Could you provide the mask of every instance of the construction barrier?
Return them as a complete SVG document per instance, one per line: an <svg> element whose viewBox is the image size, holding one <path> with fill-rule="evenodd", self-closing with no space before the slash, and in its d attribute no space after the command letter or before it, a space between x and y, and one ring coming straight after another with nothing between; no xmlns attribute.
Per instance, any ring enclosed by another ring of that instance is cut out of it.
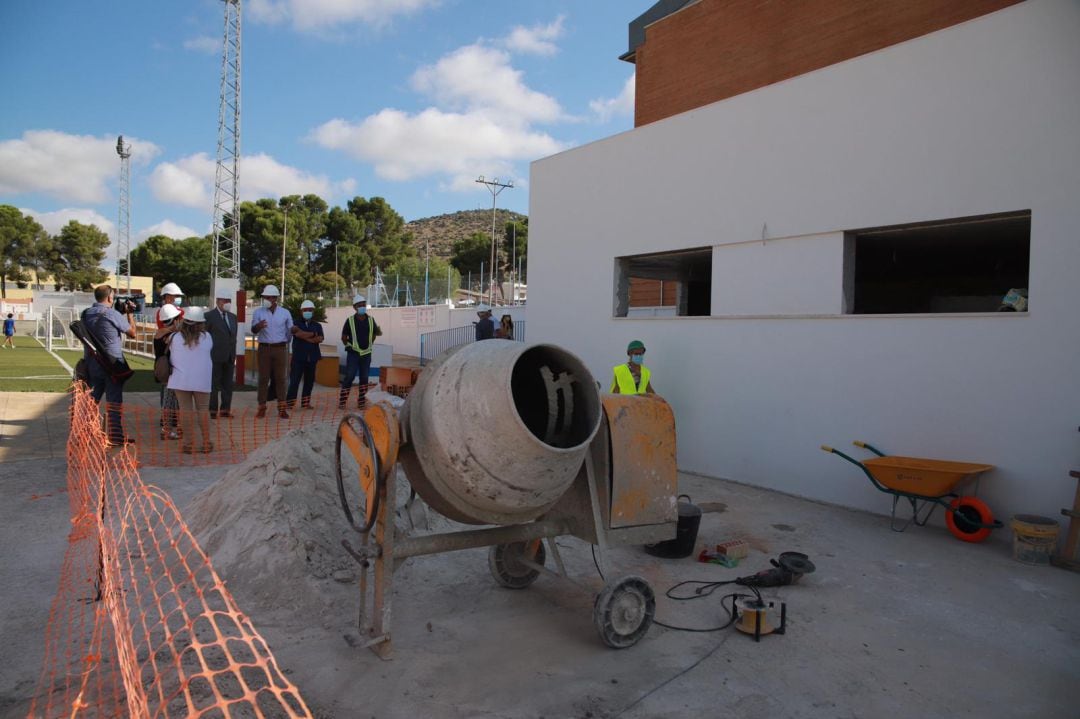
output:
<svg viewBox="0 0 1080 719"><path fill-rule="evenodd" d="M67 479L72 525L57 593L51 606L45 639L45 659L28 717L224 717L311 717L298 691L281 673L268 647L239 608L168 496L140 479L135 451L107 448L98 407L83 384L77 383L71 393L71 428L67 451Z"/></svg>
<svg viewBox="0 0 1080 719"><path fill-rule="evenodd" d="M133 440L129 448L141 466L205 466L238 463L252 451L269 441L276 440L291 430L321 422L338 422L345 410L338 408L338 392L322 391L311 395L309 406L302 406L299 397L288 412L289 419L280 419L277 402L270 400L265 417L258 417L255 406L232 410L232 417L208 418L209 444L205 444L202 433L197 429L193 411L181 410L179 415L156 408L134 403L124 404L121 408L126 435ZM356 411L357 390L354 386L350 394L349 411ZM102 401L102 415L107 407ZM169 438L175 432L177 438Z"/></svg>

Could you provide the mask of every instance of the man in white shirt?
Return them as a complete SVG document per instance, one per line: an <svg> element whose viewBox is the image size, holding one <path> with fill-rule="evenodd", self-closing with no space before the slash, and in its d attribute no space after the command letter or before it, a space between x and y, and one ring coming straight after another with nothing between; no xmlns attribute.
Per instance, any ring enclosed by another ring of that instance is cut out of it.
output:
<svg viewBox="0 0 1080 719"><path fill-rule="evenodd" d="M288 310L279 306L280 291L273 285L267 285L262 292L263 306L254 311L251 331L258 339L257 359L258 365L258 409L256 417L260 418L265 416L268 391L270 382L274 383L278 405L279 417L289 419L286 401L287 391L287 367L288 363L287 344L293 334L293 320Z"/></svg>

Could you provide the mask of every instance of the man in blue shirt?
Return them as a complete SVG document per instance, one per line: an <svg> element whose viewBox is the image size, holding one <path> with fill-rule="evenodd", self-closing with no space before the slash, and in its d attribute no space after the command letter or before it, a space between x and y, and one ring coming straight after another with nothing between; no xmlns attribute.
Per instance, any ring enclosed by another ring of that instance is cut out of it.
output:
<svg viewBox="0 0 1080 719"><path fill-rule="evenodd" d="M288 409L293 409L301 379L303 379L303 389L301 399L301 406L306 409L312 409L310 399L317 365L321 357L320 345L324 339L323 331L321 325L313 320L315 307L311 300L305 300L301 305L302 319L293 325L292 356L289 386L287 396Z"/></svg>
<svg viewBox="0 0 1080 719"><path fill-rule="evenodd" d="M85 327L96 339L105 354L100 359L107 363L123 360L122 337L136 338L136 331L133 325L131 312L122 315L114 309L114 291L109 285L101 285L95 289L94 295L96 303L82 313L82 321ZM91 357L88 349L84 349L93 398L98 403L104 394L107 405L107 433L110 446L116 446L135 441L125 435L122 418L123 384L127 379L114 379L100 362Z"/></svg>
<svg viewBox="0 0 1080 719"><path fill-rule="evenodd" d="M273 380L278 403L279 417L289 419L285 399L286 395L288 362L287 343L292 336L293 320L288 310L279 306L280 291L273 285L267 285L262 292L263 306L255 310L251 330L258 338L257 358L258 366L258 378L257 399L258 403L257 418L265 417L269 384Z"/></svg>

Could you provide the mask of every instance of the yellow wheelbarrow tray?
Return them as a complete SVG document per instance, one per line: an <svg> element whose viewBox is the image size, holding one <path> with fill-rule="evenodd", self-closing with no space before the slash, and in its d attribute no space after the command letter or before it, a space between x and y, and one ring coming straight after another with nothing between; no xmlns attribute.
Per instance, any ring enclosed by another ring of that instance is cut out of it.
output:
<svg viewBox="0 0 1080 719"><path fill-rule="evenodd" d="M870 444L855 440L854 445L872 452L877 457L860 461L827 445L821 446L822 450L835 454L862 469L875 488L892 496L891 529L902 533L912 522L923 527L939 505L946 509L946 524L953 535L964 541L977 542L984 540L992 529L1001 528L1003 523L995 520L988 506L975 496L960 496L954 490L968 479L975 479L977 485L980 475L993 469L993 465L901 456L888 456ZM908 499L912 509L912 516L900 526L897 525L896 506L901 498Z"/></svg>

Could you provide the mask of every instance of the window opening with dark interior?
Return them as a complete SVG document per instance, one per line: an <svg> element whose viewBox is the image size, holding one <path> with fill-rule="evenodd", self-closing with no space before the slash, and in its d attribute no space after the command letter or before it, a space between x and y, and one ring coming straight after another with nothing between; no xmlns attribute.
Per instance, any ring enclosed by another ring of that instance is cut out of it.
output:
<svg viewBox="0 0 1080 719"><path fill-rule="evenodd" d="M844 303L847 314L961 313L1026 309L1029 270L1031 211L1014 212L849 231L845 235ZM1013 301L1020 294L1024 299L1020 302Z"/></svg>
<svg viewBox="0 0 1080 719"><path fill-rule="evenodd" d="M635 316L637 308L661 308L676 316L710 316L711 309L712 247L683 250L615 258L615 299L614 316L619 317Z"/></svg>

